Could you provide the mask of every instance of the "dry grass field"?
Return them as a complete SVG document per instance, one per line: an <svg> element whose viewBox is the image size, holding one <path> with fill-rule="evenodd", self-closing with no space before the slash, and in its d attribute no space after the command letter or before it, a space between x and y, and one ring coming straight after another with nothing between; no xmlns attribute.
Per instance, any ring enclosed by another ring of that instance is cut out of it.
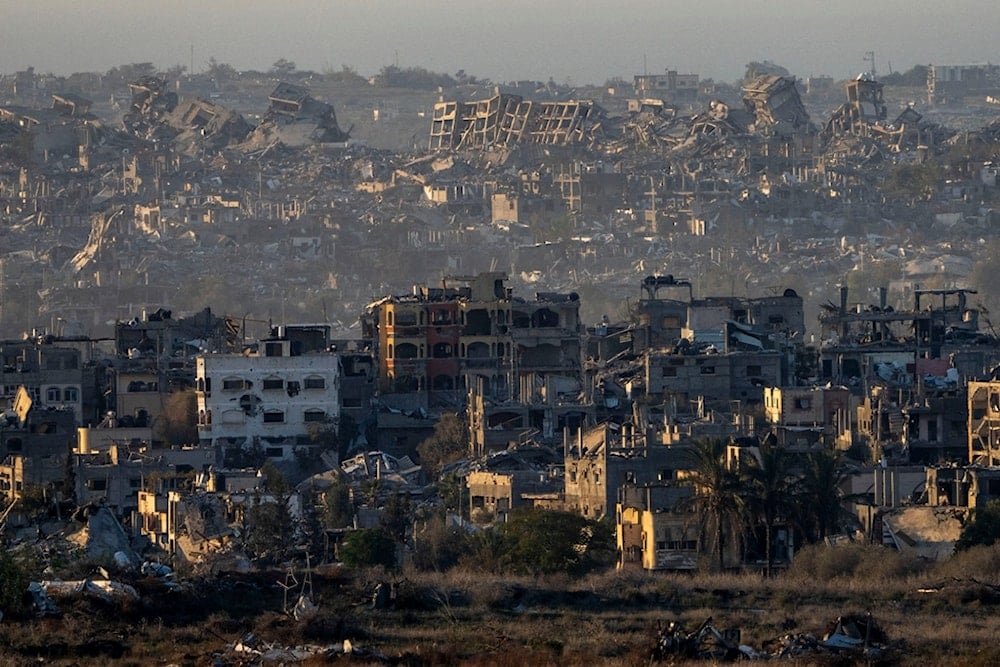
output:
<svg viewBox="0 0 1000 667"><path fill-rule="evenodd" d="M711 616L715 628L740 630L740 642L760 652L775 652L784 636L809 635L820 638L838 615L869 613L886 635L888 651L872 661L854 653L806 652L782 661L787 664L822 665L867 663L989 665L1000 663L1000 547L976 548L939 565L914 562L882 548L857 546L803 550L792 569L769 580L755 574L673 574L613 571L586 576L510 577L459 570L442 573L361 571L313 579L317 612L299 621L282 612L283 596L278 573L190 582L181 592L160 592L149 582L136 581L143 600L124 609L84 599L63 603L61 618L8 618L0 623L0 665L212 665L295 664L284 649L306 646L296 664L512 665L648 665L657 630L671 620L691 630ZM372 609L371 593L378 581L397 581L397 597L391 608ZM233 650L241 639L259 649L256 653ZM346 638L356 650L350 656L340 653Z"/></svg>

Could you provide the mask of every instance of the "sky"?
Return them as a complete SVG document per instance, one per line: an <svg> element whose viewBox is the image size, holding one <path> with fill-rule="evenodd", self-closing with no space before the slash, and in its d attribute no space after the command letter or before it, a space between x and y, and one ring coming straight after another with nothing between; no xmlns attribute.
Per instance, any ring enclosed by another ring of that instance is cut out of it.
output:
<svg viewBox="0 0 1000 667"><path fill-rule="evenodd" d="M497 82L527 79L598 85L610 78L671 69L724 81L741 79L748 61L771 60L802 77L825 74L845 79L869 68L864 54L874 51L877 73L910 69L914 64L1000 63L1000 3L996 0L741 0L490 0L168 0L37 0L30 2L5 1L0 17L0 74L35 66L36 71L66 74L83 71L104 71L121 64L152 61L161 70L179 64L202 72L211 57L240 69L268 70L280 57L293 61L301 70L351 67L367 77L389 64L453 73L459 70Z"/></svg>

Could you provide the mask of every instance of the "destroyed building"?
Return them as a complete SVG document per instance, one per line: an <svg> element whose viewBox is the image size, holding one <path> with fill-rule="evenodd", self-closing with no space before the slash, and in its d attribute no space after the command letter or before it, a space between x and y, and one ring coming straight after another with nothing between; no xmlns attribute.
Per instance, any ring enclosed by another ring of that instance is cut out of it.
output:
<svg viewBox="0 0 1000 667"><path fill-rule="evenodd" d="M279 328L273 336L260 341L258 348L242 354L201 354L196 359L196 377L199 439L203 445L222 448L226 466L236 466L256 450L269 459L293 461L296 450L317 447L323 432L336 429L340 413L339 388L340 368L337 354L329 350L329 326L306 327L319 336L322 342L316 345L308 344L315 336L297 336L291 333L296 327Z"/></svg>
<svg viewBox="0 0 1000 667"><path fill-rule="evenodd" d="M811 127L809 115L799 96L794 78L771 75L761 75L744 84L742 90L745 109L754 119L753 130L760 133L768 132L778 135L788 135L794 132L809 132Z"/></svg>
<svg viewBox="0 0 1000 667"><path fill-rule="evenodd" d="M700 534L692 520L691 514L682 507L684 501L692 496L693 489L668 479L663 481L624 484L620 487L616 511L616 539L618 554L617 568L639 567L652 571L692 571L697 569L702 550Z"/></svg>
<svg viewBox="0 0 1000 667"><path fill-rule="evenodd" d="M341 144L349 140L349 131L341 130L331 104L313 98L305 87L280 81L268 97L270 104L260 123L251 133L245 145L255 150L261 150L276 144L298 148L314 145L331 144Z"/></svg>
<svg viewBox="0 0 1000 667"><path fill-rule="evenodd" d="M650 74L634 75L633 80L633 88L636 95L645 98L656 98L668 101L672 103L689 103L694 102L699 91L699 75L679 73L675 70L667 70L662 74Z"/></svg>
<svg viewBox="0 0 1000 667"><path fill-rule="evenodd" d="M563 509L580 514L589 519L598 520L614 512L619 499L619 491L624 485L641 486L678 480L689 463L687 450L683 447L671 447L658 444L643 431L631 423L604 423L588 429L578 429L575 443L568 438L565 444L565 482Z"/></svg>
<svg viewBox="0 0 1000 667"><path fill-rule="evenodd" d="M850 392L846 387L774 387L764 387L764 416L776 437L779 445L786 446L849 441L852 422Z"/></svg>
<svg viewBox="0 0 1000 667"><path fill-rule="evenodd" d="M540 145L561 146L582 145L600 138L605 112L591 100L543 101L526 101L516 95L501 94L497 90L495 95L484 100L467 102L441 101L434 105L428 148L432 151L465 150L470 149L489 150L510 148L520 143Z"/></svg>
<svg viewBox="0 0 1000 667"><path fill-rule="evenodd" d="M464 402L467 389L478 385L487 396L504 399L521 397L528 401L549 380L580 387L579 298L573 294L538 293L533 302L514 296L504 273L484 273L477 276L446 278L442 287L415 286L413 295L388 297L368 305L367 333L377 354L380 386L385 393L416 392L426 396L425 401Z"/></svg>
<svg viewBox="0 0 1000 667"><path fill-rule="evenodd" d="M20 341L0 341L3 366L0 372L0 400L13 401L21 386L37 409L69 409L78 423L98 421L102 406L98 388L103 379L104 368L98 366L94 343L85 337L65 339L36 331L37 335Z"/></svg>
<svg viewBox="0 0 1000 667"><path fill-rule="evenodd" d="M69 497L69 490L63 488L67 475L69 455L76 423L74 411L70 408L36 406L23 384L18 390L11 409L0 414L0 495L9 500L22 498L30 488L43 489L46 494L61 488Z"/></svg>

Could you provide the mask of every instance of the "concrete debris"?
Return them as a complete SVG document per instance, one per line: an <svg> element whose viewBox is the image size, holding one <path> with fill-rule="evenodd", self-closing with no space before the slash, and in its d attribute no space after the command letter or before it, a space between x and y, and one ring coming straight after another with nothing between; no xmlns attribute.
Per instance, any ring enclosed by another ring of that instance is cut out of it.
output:
<svg viewBox="0 0 1000 667"><path fill-rule="evenodd" d="M747 112L753 115L754 120L753 125L754 130L760 132L767 130L780 135L786 135L806 129L810 126L810 119L798 93L794 78L770 75L760 75L743 86L743 101Z"/></svg>
<svg viewBox="0 0 1000 667"><path fill-rule="evenodd" d="M318 645L282 646L266 642L250 632L237 640L230 648L230 652L240 659L240 665L279 665L296 664L306 662L334 660L339 656L349 655L353 658L379 663L386 662L387 658L384 654L371 650L360 648L347 639L339 643L324 646Z"/></svg>
<svg viewBox="0 0 1000 667"><path fill-rule="evenodd" d="M349 131L344 131L339 127L332 105L313 98L306 87L280 82L268 97L270 106L260 123L252 132L241 148L247 151L268 149L276 145L297 148L320 144L342 144L350 140Z"/></svg>
<svg viewBox="0 0 1000 667"><path fill-rule="evenodd" d="M139 600L139 594L131 585L115 581L86 579L73 581L53 581L31 582L28 588L36 614L40 616L56 615L60 613L55 601L87 597L118 605Z"/></svg>
<svg viewBox="0 0 1000 667"><path fill-rule="evenodd" d="M130 539L110 509L106 507L98 507L87 512L86 525L79 531L69 536L69 540L82 548L87 558L94 561L109 564L131 566L137 565L140 561L132 548Z"/></svg>

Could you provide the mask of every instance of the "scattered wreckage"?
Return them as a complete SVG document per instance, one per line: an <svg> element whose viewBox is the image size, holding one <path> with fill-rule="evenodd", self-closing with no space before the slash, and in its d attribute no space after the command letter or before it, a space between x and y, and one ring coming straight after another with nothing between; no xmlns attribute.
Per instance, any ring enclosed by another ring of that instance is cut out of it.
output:
<svg viewBox="0 0 1000 667"><path fill-rule="evenodd" d="M823 655L837 655L864 660L869 663L890 662L900 642L890 642L885 632L877 625L870 612L866 614L854 613L838 617L831 623L821 639L806 633L788 634L765 643L760 652L740 642L740 630L721 631L714 626L710 616L693 631L687 632L678 621L671 621L656 632L655 645L650 654L650 664L683 660L709 660L717 662L729 662L739 660L800 659L818 658Z"/></svg>

